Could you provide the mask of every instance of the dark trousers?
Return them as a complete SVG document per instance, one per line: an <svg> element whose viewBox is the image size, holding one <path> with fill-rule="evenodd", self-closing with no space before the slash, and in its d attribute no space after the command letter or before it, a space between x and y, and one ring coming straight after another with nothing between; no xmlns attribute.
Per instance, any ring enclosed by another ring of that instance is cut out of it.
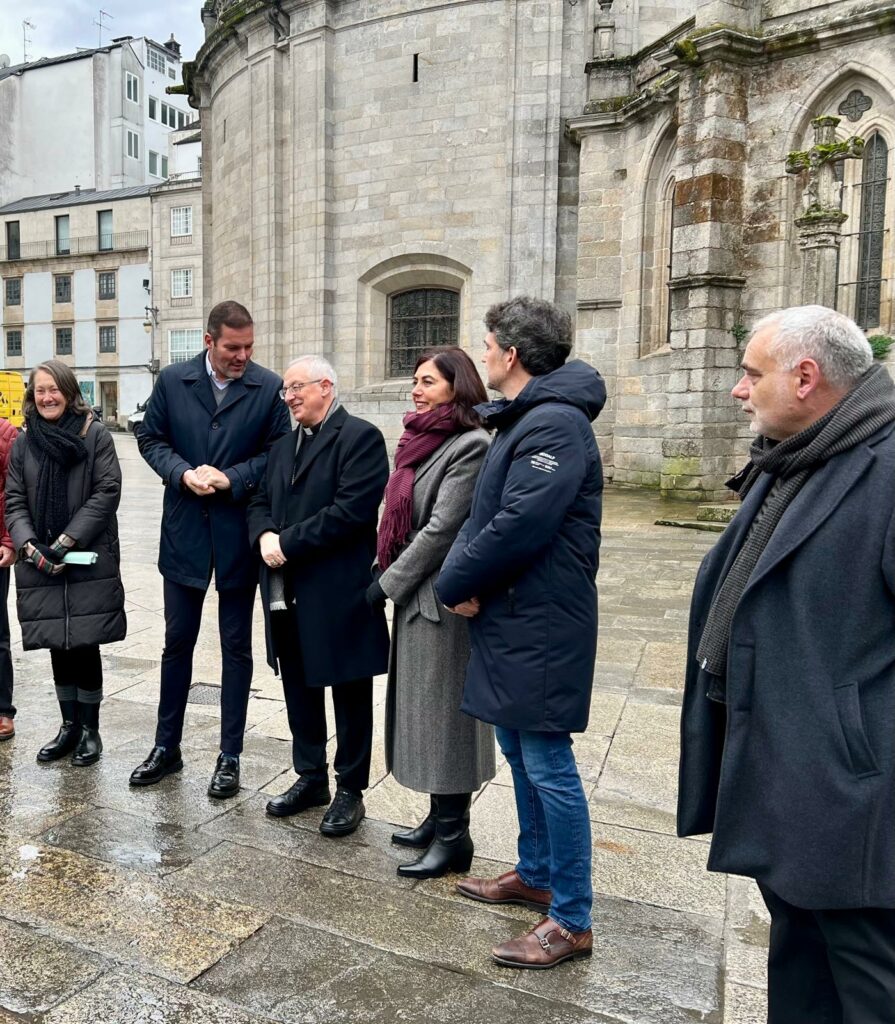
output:
<svg viewBox="0 0 895 1024"><path fill-rule="evenodd" d="M94 692L103 688L103 672L99 644L69 649L50 649L54 684L60 688L71 688L84 691ZM73 694L71 699L76 699Z"/></svg>
<svg viewBox="0 0 895 1024"><path fill-rule="evenodd" d="M768 970L768 1024L891 1024L895 1019L895 909L806 910L793 906L764 886L758 885L772 918Z"/></svg>
<svg viewBox="0 0 895 1024"><path fill-rule="evenodd" d="M13 670L10 645L10 629L7 605L10 577L10 568L0 568L0 716L15 717L16 710L12 702L13 698Z"/></svg>
<svg viewBox="0 0 895 1024"><path fill-rule="evenodd" d="M293 765L297 774L327 779L327 728L325 712L325 693L328 688L332 695L336 726L337 745L334 760L334 768L338 784L357 793L362 792L369 784L373 726L373 687L372 676L327 687L306 686L300 654L297 648L294 624L289 613L272 613L274 648L280 665L289 724L293 739Z"/></svg>
<svg viewBox="0 0 895 1024"><path fill-rule="evenodd" d="M161 664L161 679L156 744L170 748L181 743L185 713L192 677L193 655L199 632L206 590L178 584L164 579L165 641ZM242 752L248 702L253 670L251 635L255 587L218 591L219 610L218 620L222 657L221 700L221 750L237 755Z"/></svg>

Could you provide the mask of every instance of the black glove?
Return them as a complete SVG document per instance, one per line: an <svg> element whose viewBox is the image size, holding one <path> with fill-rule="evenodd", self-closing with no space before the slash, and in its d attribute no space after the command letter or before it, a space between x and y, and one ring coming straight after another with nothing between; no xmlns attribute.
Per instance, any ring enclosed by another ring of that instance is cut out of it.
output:
<svg viewBox="0 0 895 1024"><path fill-rule="evenodd" d="M47 575L56 575L63 570L62 556L51 547L32 540L33 551L29 557L32 563L39 571Z"/></svg>
<svg viewBox="0 0 895 1024"><path fill-rule="evenodd" d="M380 606L384 606L387 599L387 596L380 584L377 577L369 586L366 591L365 596L368 605L371 609L375 609Z"/></svg>

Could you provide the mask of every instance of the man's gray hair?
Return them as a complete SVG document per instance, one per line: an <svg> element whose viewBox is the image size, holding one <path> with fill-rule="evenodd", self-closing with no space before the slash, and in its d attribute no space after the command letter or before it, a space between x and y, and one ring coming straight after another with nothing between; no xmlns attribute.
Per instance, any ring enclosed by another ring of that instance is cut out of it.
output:
<svg viewBox="0 0 895 1024"><path fill-rule="evenodd" d="M334 394L338 384L336 372L330 363L324 357L317 355L303 355L292 360L287 366L287 370L295 366L300 365L306 368L310 379L325 379L331 381Z"/></svg>
<svg viewBox="0 0 895 1024"><path fill-rule="evenodd" d="M835 388L850 389L874 362L872 350L861 328L850 318L829 308L818 305L805 305L770 314L757 322L752 329L752 338L767 327L776 327L776 332L769 343L768 352L786 369L792 369L801 359L810 358L816 362L827 382Z"/></svg>

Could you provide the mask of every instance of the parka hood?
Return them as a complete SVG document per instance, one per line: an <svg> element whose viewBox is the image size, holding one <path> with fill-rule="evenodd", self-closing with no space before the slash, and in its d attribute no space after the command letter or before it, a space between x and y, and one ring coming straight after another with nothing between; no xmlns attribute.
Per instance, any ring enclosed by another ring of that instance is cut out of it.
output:
<svg viewBox="0 0 895 1024"><path fill-rule="evenodd" d="M503 399L478 405L476 409L488 428L502 428L513 422L532 408L541 404L552 402L570 405L581 410L591 422L597 418L606 401L606 388L602 377L596 369L581 360L571 360L552 372L532 378L515 400Z"/></svg>

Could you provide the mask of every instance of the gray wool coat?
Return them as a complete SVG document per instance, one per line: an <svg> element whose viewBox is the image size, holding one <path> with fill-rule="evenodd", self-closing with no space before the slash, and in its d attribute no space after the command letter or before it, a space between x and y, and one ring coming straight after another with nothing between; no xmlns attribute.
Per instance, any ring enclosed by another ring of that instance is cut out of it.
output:
<svg viewBox="0 0 895 1024"><path fill-rule="evenodd" d="M435 594L434 584L449 549L468 514L475 483L490 441L486 431L479 429L451 437L415 470L412 529L409 543L379 579L381 587L395 604L387 694L385 741L387 765L399 784L416 791L440 794L473 792L495 775L495 741L492 727L460 712L469 651L467 620L444 609Z"/></svg>

